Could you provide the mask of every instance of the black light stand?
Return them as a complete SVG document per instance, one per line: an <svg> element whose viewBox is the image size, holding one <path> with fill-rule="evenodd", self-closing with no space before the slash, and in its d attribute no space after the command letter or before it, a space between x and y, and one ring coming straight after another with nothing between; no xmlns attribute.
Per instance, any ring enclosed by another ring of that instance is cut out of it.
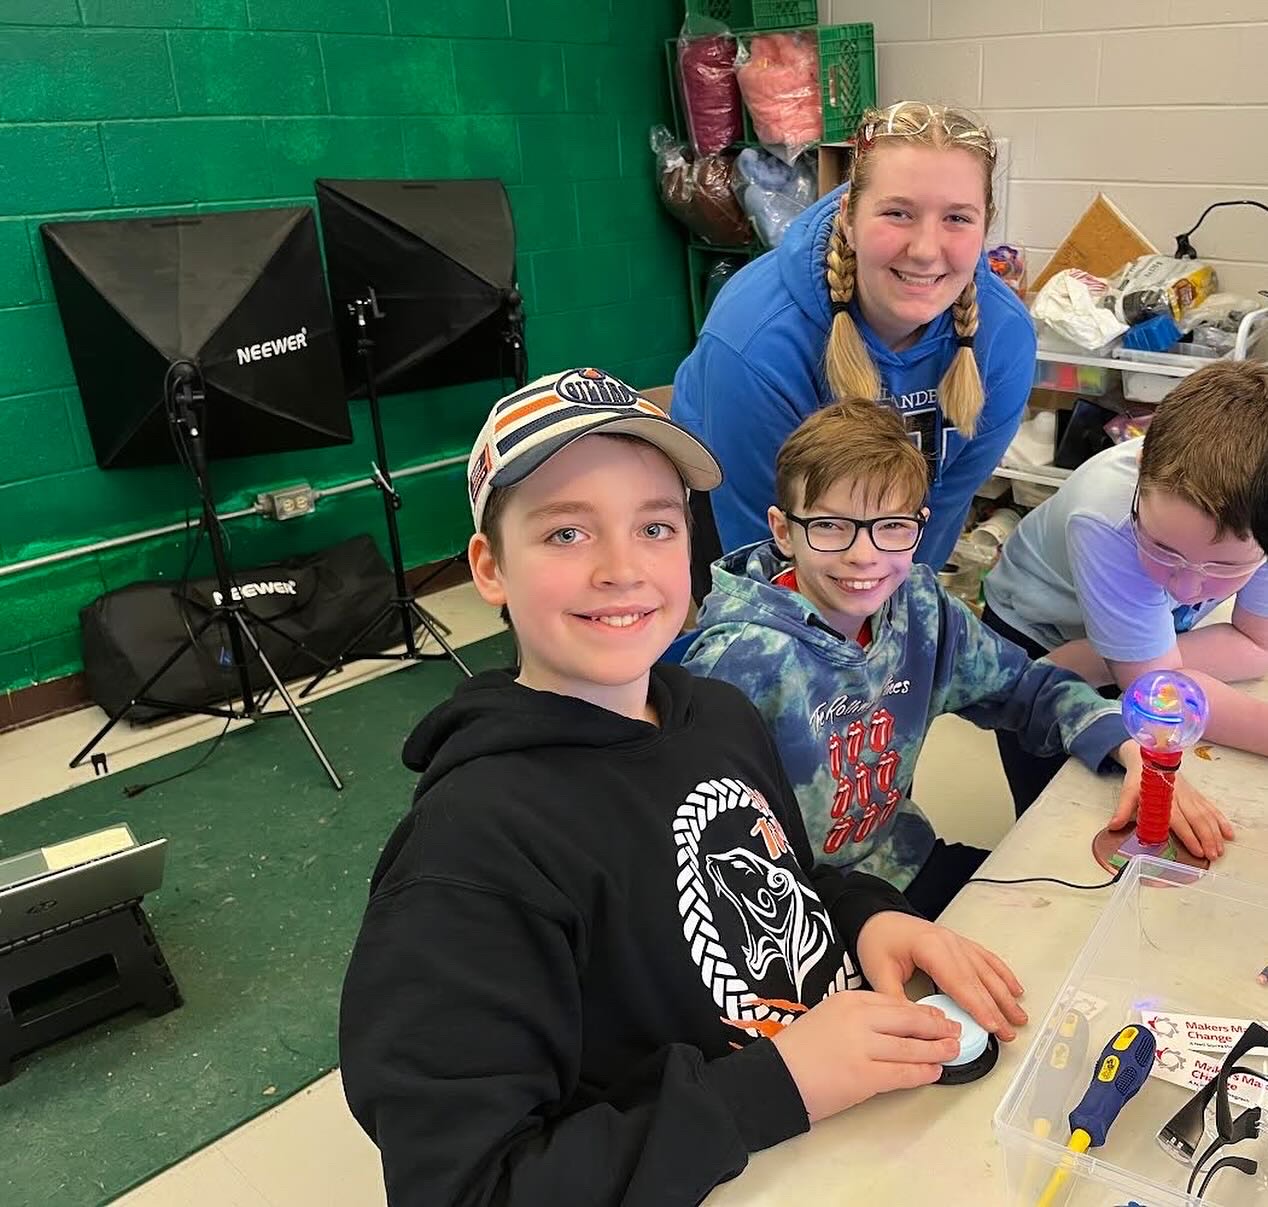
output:
<svg viewBox="0 0 1268 1207"><path fill-rule="evenodd" d="M388 464L374 365L374 342L367 319L384 317L373 288L366 288L366 296L347 304L348 312L355 318L357 330L357 348L365 373L367 401L375 443L377 461L372 464L373 480L383 499L396 594L387 601L373 619L347 643L331 664L318 673L299 693L301 699L306 697L333 671L350 661L362 659L415 662L449 657L468 678L472 673L446 639L452 630L419 605L407 588L397 516L403 502L393 485ZM400 653L360 650L361 643L394 613L399 618L405 650ZM420 626L441 646L442 653L423 652L418 648L417 631Z"/></svg>
<svg viewBox="0 0 1268 1207"><path fill-rule="evenodd" d="M410 661L447 656L466 675L470 671L444 638L450 632L418 605L406 587L396 514L401 504L388 468L379 403L380 394L410 394L501 377L509 352L518 384L526 382L522 300L515 284L515 227L505 186L497 179L452 180L318 179L314 184L323 231L330 294L340 310L339 349L350 398L367 398L377 454L372 474L384 500L396 588L374 623L399 617L406 652L397 655L358 650L367 633L358 634L339 656L339 663L361 657ZM444 654L419 652L415 635L420 626L434 638ZM299 694L306 697L329 672L323 670ZM462 559L460 552L432 574Z"/></svg>
<svg viewBox="0 0 1268 1207"><path fill-rule="evenodd" d="M505 326L503 332L503 342L510 348L515 385L517 390L525 387L527 383L527 359L524 338L524 322L523 299L517 288L511 287L505 294Z"/></svg>
<svg viewBox="0 0 1268 1207"><path fill-rule="evenodd" d="M239 720L263 716L262 703L252 688L246 653L248 646L263 668L272 684L337 791L343 784L272 664L268 661L252 628L258 623L278 632L268 621L253 615L234 591L220 523L215 511L207 459L202 414L205 398L199 370L188 361L173 364L163 385L168 417L178 447L187 451L187 464L193 474L201 502L203 528L208 534L220 599L172 653L136 691L126 706L109 717L107 722L70 762L70 768L78 767L122 718L139 705ZM214 624L222 624L227 631L233 666L237 673L239 705L232 698L224 707L179 705L148 696L149 691L186 652L196 651L199 637Z"/></svg>
<svg viewBox="0 0 1268 1207"><path fill-rule="evenodd" d="M512 287L504 293L504 307L505 325L501 337L502 342L509 351L512 365L512 376L517 390L525 387L528 380L527 358L524 337L524 325L523 299L517 288ZM415 588L417 593L431 581L457 564L466 561L467 551L463 549L433 566L430 572Z"/></svg>

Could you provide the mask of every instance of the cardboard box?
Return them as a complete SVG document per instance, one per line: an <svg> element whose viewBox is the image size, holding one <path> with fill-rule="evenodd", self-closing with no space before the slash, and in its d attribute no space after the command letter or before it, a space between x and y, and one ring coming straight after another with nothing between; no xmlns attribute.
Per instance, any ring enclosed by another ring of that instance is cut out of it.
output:
<svg viewBox="0 0 1268 1207"><path fill-rule="evenodd" d="M646 398L669 413L671 406L673 387L672 384L643 389L639 392Z"/></svg>
<svg viewBox="0 0 1268 1207"><path fill-rule="evenodd" d="M821 144L818 149L818 197L822 198L848 180L853 147L853 141L844 143L832 144L827 143Z"/></svg>

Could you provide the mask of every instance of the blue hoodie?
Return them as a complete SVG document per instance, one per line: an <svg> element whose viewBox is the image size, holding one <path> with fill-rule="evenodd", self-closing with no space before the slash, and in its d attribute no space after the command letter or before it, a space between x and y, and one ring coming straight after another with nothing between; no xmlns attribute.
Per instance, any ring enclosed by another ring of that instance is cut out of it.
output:
<svg viewBox="0 0 1268 1207"><path fill-rule="evenodd" d="M966 606L943 591L930 567L918 565L871 620L872 638L866 648L832 630L804 596L771 581L789 567L771 541L736 551L713 565L713 587L699 614L701 633L683 663L694 674L723 679L742 689L763 715L794 788L817 859L869 872L904 890L927 860L935 840L932 826L909 797L914 770L928 727L939 714L956 713L982 728L1016 731L1024 748L1038 757L1070 752L1095 771L1129 737L1117 704L1106 700L1077 676L1044 660L1031 661L1022 650L985 627Z"/></svg>
<svg viewBox="0 0 1268 1207"><path fill-rule="evenodd" d="M726 480L709 495L723 549L729 551L768 536L766 513L774 498L775 460L782 442L811 413L832 401L824 370L824 355L832 317L826 277L826 250L842 191L836 190L809 208L789 229L779 249L752 262L726 284L709 313L697 345L676 372L672 406L674 419L705 441L721 462ZM989 270L983 257L976 274L980 323L973 347L986 393L975 436L967 441L943 417L937 402L937 387L957 348L949 310L930 323L914 347L894 353L871 331L852 301L850 311L882 379L883 400L896 407L931 462L934 478L929 502L933 515L919 547L918 560L939 568L946 562L962 529L973 494L992 472L1017 430L1033 382L1036 342L1032 321L1019 299Z"/></svg>

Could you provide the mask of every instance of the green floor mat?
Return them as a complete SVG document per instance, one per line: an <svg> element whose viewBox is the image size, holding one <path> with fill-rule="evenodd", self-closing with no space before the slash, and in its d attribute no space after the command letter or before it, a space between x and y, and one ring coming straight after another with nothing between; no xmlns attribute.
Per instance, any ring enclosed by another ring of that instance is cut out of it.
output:
<svg viewBox="0 0 1268 1207"><path fill-rule="evenodd" d="M347 786L337 794L290 719L269 719L228 737L202 769L129 800L121 795L123 783L154 780L188 766L204 749L198 746L42 801L0 818L0 857L127 820L140 840L170 838L165 885L145 901L152 926L184 994L185 1006L155 1020L136 1010L17 1061L13 1080L0 1088L0 1203L7 1207L35 1204L75 1207L107 1201L291 1095L337 1064L337 995L366 898L368 878L390 829L407 809L416 776L399 762L403 740L420 717L450 694L460 675L450 663L437 661L387 676L317 702L307 711L313 728ZM509 665L513 651L508 634L463 649L472 669Z"/></svg>

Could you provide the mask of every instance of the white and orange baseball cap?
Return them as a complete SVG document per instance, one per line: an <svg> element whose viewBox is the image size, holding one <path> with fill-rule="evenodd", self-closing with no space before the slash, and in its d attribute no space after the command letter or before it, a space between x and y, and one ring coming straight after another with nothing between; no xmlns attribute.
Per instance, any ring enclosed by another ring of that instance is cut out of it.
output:
<svg viewBox="0 0 1268 1207"><path fill-rule="evenodd" d="M496 402L475 442L468 464L468 487L475 527L479 531L490 489L517 484L571 442L594 432L623 433L639 437L661 450L675 464L688 489L710 490L722 483L722 470L706 445L677 424L657 405L620 380L595 368L579 368L544 376Z"/></svg>

